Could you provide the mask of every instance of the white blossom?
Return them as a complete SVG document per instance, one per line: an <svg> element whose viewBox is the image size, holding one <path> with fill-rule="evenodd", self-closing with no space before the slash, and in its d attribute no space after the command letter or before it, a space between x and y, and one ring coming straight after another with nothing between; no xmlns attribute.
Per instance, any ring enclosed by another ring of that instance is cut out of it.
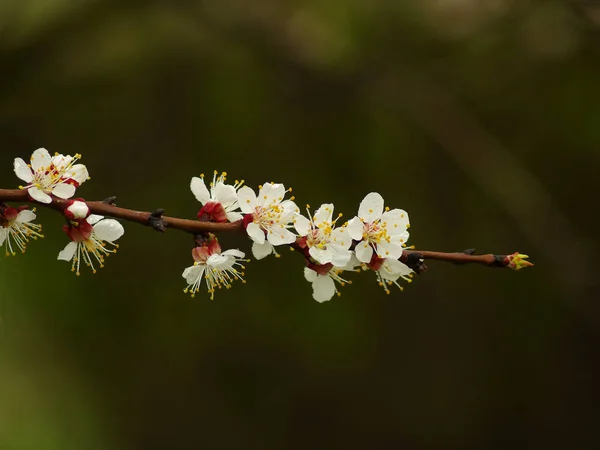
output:
<svg viewBox="0 0 600 450"><path fill-rule="evenodd" d="M247 233L254 243L252 250L255 258L261 259L272 253L276 253L272 247L276 246L290 244L296 241L296 235L288 229L293 226L292 222L297 216L299 211L296 205L292 200L283 200L287 191L281 183L266 183L260 188L258 196L251 188L244 186L238 192L238 200L241 211L245 214L244 221Z"/></svg>
<svg viewBox="0 0 600 450"><path fill-rule="evenodd" d="M348 221L348 230L351 237L356 241L355 252L358 260L364 263L369 263L375 252L378 257L398 259L402 256L403 249L409 236L408 230L409 224L408 215L404 210L384 208L384 201L381 195L373 192L368 194L361 203L359 207L358 216Z"/></svg>
<svg viewBox="0 0 600 450"><path fill-rule="evenodd" d="M114 243L117 240L124 234L124 228L119 222L113 219L106 219L102 216L96 215L90 215L87 219L83 219L78 221L72 221L70 226L65 227L65 231L72 241L59 253L57 260L72 261L72 270L79 276L81 261L95 273L96 273L96 266L104 267L105 257L116 252L118 245ZM107 248L107 244L111 246L111 250Z"/></svg>
<svg viewBox="0 0 600 450"><path fill-rule="evenodd" d="M6 207L0 216L0 246L4 245L5 249L5 256L16 255L16 249L19 249L23 254L30 239L36 240L38 237L42 238L41 230L42 226L31 222L36 219L36 215L33 211L26 209L19 210L11 207Z"/></svg>
<svg viewBox="0 0 600 450"><path fill-rule="evenodd" d="M229 289L233 281L237 279L245 283L242 262L248 261L244 259L245 254L237 249L232 249L222 252L217 240L213 239L209 245L197 247L191 252L194 259L194 265L186 268L182 274L188 284L184 291L194 297L199 290L204 279L211 299L214 299L214 293L216 288L224 288Z"/></svg>
<svg viewBox="0 0 600 450"><path fill-rule="evenodd" d="M214 170L213 179L210 183L210 191L207 187L204 181L204 173L197 177L193 177L191 181L190 186L192 192L196 198L203 206L198 215L200 218L205 213L212 219L218 222L234 222L242 219L242 215L239 211L237 190L243 185L244 181L235 181L234 185L225 184L227 174L225 171L217 177L217 171Z"/></svg>
<svg viewBox="0 0 600 450"><path fill-rule="evenodd" d="M331 263L335 266L345 266L350 260L352 253L349 249L352 243L352 240L346 227L335 228L336 221L343 215L339 214L335 221L333 218L334 204L322 204L315 212L314 216L311 216L308 204L307 207L309 219L299 214L294 221L294 225L299 235L306 238L299 245L306 245L310 255L314 260L320 264L324 264Z"/></svg>
<svg viewBox="0 0 600 450"><path fill-rule="evenodd" d="M33 152L30 164L26 164L24 160L20 158L14 159L14 171L18 178L29 184L20 188L27 190L30 197L41 203L51 203L51 194L63 199L71 198L74 194L77 187L87 180L89 176L87 169L83 164L74 164L80 159L82 155L68 156L57 154L52 157L46 149L40 148Z"/></svg>

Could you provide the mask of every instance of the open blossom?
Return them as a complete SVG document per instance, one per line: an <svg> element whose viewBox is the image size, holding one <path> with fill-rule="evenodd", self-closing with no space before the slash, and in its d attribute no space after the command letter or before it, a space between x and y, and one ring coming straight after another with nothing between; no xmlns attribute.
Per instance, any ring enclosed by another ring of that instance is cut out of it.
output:
<svg viewBox="0 0 600 450"><path fill-rule="evenodd" d="M206 187L203 174L198 177L193 177L190 184L191 191L199 202L203 205L198 214L198 219L219 222L234 222L243 218L239 211L237 191L245 181L236 181L234 185L225 184L227 173L223 172L218 178L215 170L212 182L210 182L210 190Z"/></svg>
<svg viewBox="0 0 600 450"><path fill-rule="evenodd" d="M257 259L261 259L275 252L274 246L290 244L296 240L296 235L288 229L292 227L293 220L297 217L299 209L292 200L283 200L287 191L282 183L266 183L260 187L258 197L251 188L244 186L238 192L238 199L241 211L245 214L243 223L249 236L254 242L252 249L253 254Z"/></svg>
<svg viewBox="0 0 600 450"><path fill-rule="evenodd" d="M322 204L315 212L314 216L311 216L308 204L307 211L310 219L299 214L294 221L294 225L298 233L302 238L298 245L302 248L307 248L309 254L314 260L320 264L324 264L331 263L335 266L341 267L347 265L353 253L349 250L352 240L346 227L335 228L335 222L341 217L341 213L335 220L333 218L334 204Z"/></svg>
<svg viewBox="0 0 600 450"><path fill-rule="evenodd" d="M355 247L356 255L359 261L366 263L370 262L374 252L380 257L397 259L402 256L403 248L409 236L407 229L409 226L408 215L404 210L384 208L384 201L381 195L373 192L368 194L361 203L359 207L358 216L348 221L348 230L352 239L358 241Z"/></svg>
<svg viewBox="0 0 600 450"><path fill-rule="evenodd" d="M19 208L7 207L0 212L0 246L5 245L5 256L15 255L17 247L23 254L30 239L36 240L39 237L44 237L41 233L41 225L32 223L36 218L36 214L24 206Z"/></svg>
<svg viewBox="0 0 600 450"><path fill-rule="evenodd" d="M334 295L341 295L336 286L336 282L343 287L346 283L351 284L351 282L341 277L341 273L346 270L353 270L351 266L341 267L336 267L331 264L319 265L310 265L304 268L304 278L312 284L313 294L313 298L320 303L331 300Z"/></svg>
<svg viewBox="0 0 600 450"><path fill-rule="evenodd" d="M242 262L248 261L244 259L245 254L237 249L232 249L222 252L219 244L217 238L212 238L209 242L192 250L192 256L194 260L194 265L186 268L182 274L188 284L184 292L191 293L192 298L199 290L204 278L207 289L210 294L211 301L214 298L214 293L216 288L230 288L233 281L237 279L245 283Z"/></svg>
<svg viewBox="0 0 600 450"><path fill-rule="evenodd" d="M404 288L397 282L401 278L408 282L412 282L413 270L399 260L392 258L383 258L373 255L373 256L369 264L364 264L362 269L372 269L376 274L378 283L389 296L390 293L389 286L396 285L401 291Z"/></svg>
<svg viewBox="0 0 600 450"><path fill-rule="evenodd" d="M21 157L14 160L14 171L19 178L28 184L22 188L27 190L30 197L39 202L48 204L52 202L51 194L63 199L67 199L73 196L77 187L88 179L89 175L85 165L74 163L81 158L81 155L69 156L58 154L52 157L46 149L41 148L34 151L31 157L31 164L27 165Z"/></svg>
<svg viewBox="0 0 600 450"><path fill-rule="evenodd" d="M124 228L119 222L113 219L106 219L102 216L94 215L90 215L87 219L71 220L69 225L64 226L63 229L72 241L59 253L57 260L72 261L72 270L79 276L81 261L90 268L96 274L96 266L104 267L104 263L105 257L115 252L118 245L113 243L117 240L124 234ZM107 248L107 244L113 247L112 249Z"/></svg>

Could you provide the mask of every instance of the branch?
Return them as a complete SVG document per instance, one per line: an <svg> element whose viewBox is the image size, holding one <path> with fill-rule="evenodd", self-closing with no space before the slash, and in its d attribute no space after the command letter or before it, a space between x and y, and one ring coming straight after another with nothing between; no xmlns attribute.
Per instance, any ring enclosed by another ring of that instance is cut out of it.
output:
<svg viewBox="0 0 600 450"><path fill-rule="evenodd" d="M168 228L174 229L197 235L204 233L233 232L243 232L244 230L241 220L230 223L217 223L171 217L163 215L164 209L158 209L153 212L138 211L115 206L116 197L110 197L102 201L86 201L92 214L115 218L151 227L157 231L164 232ZM412 269L415 273L420 274L428 269L424 263L427 259L449 262L462 265L472 263L484 265L490 267L519 269L533 264L522 259L528 256L515 253L508 255L496 255L492 254L474 255L474 249L469 249L462 252L449 253L433 251L413 250L404 250L400 260ZM51 203L47 204L34 201L28 196L27 191L18 189L0 189L0 202L12 202L29 203L48 208L61 212L68 206L70 200L61 199L53 196Z"/></svg>

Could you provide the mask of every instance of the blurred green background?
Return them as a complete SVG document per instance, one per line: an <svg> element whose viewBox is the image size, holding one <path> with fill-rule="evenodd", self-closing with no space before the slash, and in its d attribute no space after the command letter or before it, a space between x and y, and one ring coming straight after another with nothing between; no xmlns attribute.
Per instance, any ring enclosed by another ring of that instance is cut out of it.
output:
<svg viewBox="0 0 600 450"><path fill-rule="evenodd" d="M386 296L369 273L356 276L341 297L323 305L313 302L300 257L292 253L248 264L246 285L238 284L210 301L208 295L186 296L181 272L190 262L191 237L179 232L160 233L128 223L118 252L97 275L74 276L56 256L67 242L59 216L49 210L38 211L47 238L31 244L26 255L0 259L0 449L258 449L599 448L598 346L600 342L597 218L600 133L600 35L597 31L598 3L543 0L310 0L306 1L64 0L1 0L0 13L0 188L14 188L20 184L12 172L13 157L27 158L38 146L66 154L81 152L93 178L77 192L89 200L118 195L118 205L144 210L166 208L167 214L194 218L199 207L188 188L190 177L221 169L253 186L272 179L293 187L299 205L332 202L350 218L367 192L380 191L390 206L405 208L411 216L411 243L424 250L458 251L475 246L480 253L528 253L537 267L520 272L431 262L429 271L405 289ZM223 245L249 251L249 243L240 237L220 236Z"/></svg>

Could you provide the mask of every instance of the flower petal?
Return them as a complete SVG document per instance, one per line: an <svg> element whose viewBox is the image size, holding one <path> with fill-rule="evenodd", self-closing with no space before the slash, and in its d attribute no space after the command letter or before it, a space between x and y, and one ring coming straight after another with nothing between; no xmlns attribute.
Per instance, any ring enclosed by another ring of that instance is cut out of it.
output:
<svg viewBox="0 0 600 450"><path fill-rule="evenodd" d="M48 204L52 203L52 198L47 194L40 189L36 187L31 187L27 189L29 196L30 196L35 200L41 203Z"/></svg>
<svg viewBox="0 0 600 450"><path fill-rule="evenodd" d="M311 224L309 220L305 217L301 215L299 215L295 218L294 225L294 226L299 236L306 236L311 228Z"/></svg>
<svg viewBox="0 0 600 450"><path fill-rule="evenodd" d="M70 169L66 175L69 178L71 178L76 181L80 184L84 183L89 177L89 173L85 165L81 164L76 164Z"/></svg>
<svg viewBox="0 0 600 450"><path fill-rule="evenodd" d="M235 258L243 258L245 257L245 253L237 249L230 249L221 253L222 255L227 256L231 256Z"/></svg>
<svg viewBox="0 0 600 450"><path fill-rule="evenodd" d="M90 225L94 225L95 224L101 220L104 219L104 216L92 214L86 218L86 220Z"/></svg>
<svg viewBox="0 0 600 450"><path fill-rule="evenodd" d="M203 179L198 177L194 177L191 179L190 188L196 199L203 205L210 200L210 194L205 184Z"/></svg>
<svg viewBox="0 0 600 450"><path fill-rule="evenodd" d="M369 263L372 257L373 253L373 249L368 242L361 242L356 246L355 250L356 256L358 260L364 263Z"/></svg>
<svg viewBox="0 0 600 450"><path fill-rule="evenodd" d="M332 262L332 252L328 249L321 249L315 246L314 246L309 249L309 253L311 257L321 264L326 264Z"/></svg>
<svg viewBox="0 0 600 450"><path fill-rule="evenodd" d="M24 223L28 223L36 219L36 215L33 211L29 210L23 210L18 213L16 220L18 222Z"/></svg>
<svg viewBox="0 0 600 450"><path fill-rule="evenodd" d="M332 222L332 217L334 209L334 205L330 203L328 204L324 204L319 207L316 211L314 215L314 221L317 226L325 222L330 223Z"/></svg>
<svg viewBox="0 0 600 450"><path fill-rule="evenodd" d="M381 217L384 209L384 199L379 193L373 192L368 194L361 202L359 207L358 216L362 219L367 223L371 223L375 221Z"/></svg>
<svg viewBox="0 0 600 450"><path fill-rule="evenodd" d="M353 217L348 223L347 228L351 238L358 241L362 240L363 231L364 229L364 225L362 221L357 217Z"/></svg>
<svg viewBox="0 0 600 450"><path fill-rule="evenodd" d="M259 244L263 244L265 241L265 236L264 232L257 223L249 223L246 229L246 231L250 238L255 242Z"/></svg>
<svg viewBox="0 0 600 450"><path fill-rule="evenodd" d="M285 195L285 188L283 184L277 183L265 183L261 189L258 196L258 200L261 206L266 207L270 205L280 203Z"/></svg>
<svg viewBox="0 0 600 450"><path fill-rule="evenodd" d="M332 256L331 260L332 264L336 267L345 267L350 261L352 256L352 252L350 250L339 248L335 246L330 246Z"/></svg>
<svg viewBox="0 0 600 450"><path fill-rule="evenodd" d="M255 258L255 259L259 260L264 258L268 256L272 253L273 253L273 246L268 242L264 242L263 244L259 244L255 242L254 242L252 246L252 253Z"/></svg>
<svg viewBox="0 0 600 450"><path fill-rule="evenodd" d="M93 228L95 236L100 239L105 241L112 242L118 240L124 233L124 229L122 225L117 221L113 219L105 219L96 223Z"/></svg>
<svg viewBox="0 0 600 450"><path fill-rule="evenodd" d="M397 259L401 257L403 252L403 248L400 243L381 241L377 246L377 253L380 257L385 258L392 258Z"/></svg>
<svg viewBox="0 0 600 450"><path fill-rule="evenodd" d="M14 163L14 171L17 177L23 181L27 183L32 182L34 177L31 168L27 165L23 159L19 158L15 158Z"/></svg>
<svg viewBox="0 0 600 450"><path fill-rule="evenodd" d="M231 268L235 262L235 258L231 257L227 257L226 255L220 254L211 254L208 259L206 263L207 267L218 270L225 270Z"/></svg>
<svg viewBox="0 0 600 450"><path fill-rule="evenodd" d="M206 266L204 265L195 265L189 267L185 269L182 275L186 280L187 284L196 284L197 280L201 279L204 273Z"/></svg>
<svg viewBox="0 0 600 450"><path fill-rule="evenodd" d="M0 227L0 245L2 245L6 239L9 233L8 228Z"/></svg>
<svg viewBox="0 0 600 450"><path fill-rule="evenodd" d="M51 163L52 159L48 151L44 148L39 148L32 153L31 160L31 166L34 172L38 172L38 170L48 167Z"/></svg>
<svg viewBox="0 0 600 450"><path fill-rule="evenodd" d="M344 249L348 249L352 244L352 240L350 236L349 231L346 227L341 227L343 228L338 228L334 229L331 233L330 239L330 243L334 245Z"/></svg>
<svg viewBox="0 0 600 450"><path fill-rule="evenodd" d="M52 194L60 198L65 199L71 198L75 193L76 189L74 185L69 184L65 183L61 183L57 185L52 189Z"/></svg>
<svg viewBox="0 0 600 450"><path fill-rule="evenodd" d="M59 254L57 259L60 260L68 261L72 260L74 256L77 249L78 243L74 242L69 242L66 246Z"/></svg>
<svg viewBox="0 0 600 450"><path fill-rule="evenodd" d="M243 219L243 215L241 213L237 212L226 212L226 216L229 222L235 222Z"/></svg>
<svg viewBox="0 0 600 450"><path fill-rule="evenodd" d="M396 209L384 212L381 218L381 225L386 227L388 234L392 236L396 235L401 234L406 231L409 223L408 213L406 211L399 209Z"/></svg>
<svg viewBox="0 0 600 450"><path fill-rule="evenodd" d="M267 238L270 243L275 246L289 244L293 243L296 239L296 235L287 229L282 227L276 227L268 231Z"/></svg>
<svg viewBox="0 0 600 450"><path fill-rule="evenodd" d="M257 204L257 200L255 192L248 186L243 186L245 187L240 188L237 194L238 198L239 206L242 212L246 214L249 213L254 212L254 209Z"/></svg>
<svg viewBox="0 0 600 450"><path fill-rule="evenodd" d="M383 279L394 281L396 280L401 276L407 276L412 273L412 269L411 269L403 263L395 259L389 258L385 258L384 262L379 271Z"/></svg>
<svg viewBox="0 0 600 450"><path fill-rule="evenodd" d="M318 276L317 272L307 267L305 267L304 270L304 275L306 280L312 283L316 280Z"/></svg>
<svg viewBox="0 0 600 450"><path fill-rule="evenodd" d="M313 289L313 298L317 301L321 303L329 300L334 296L336 291L335 284L332 278L328 276L319 275L312 285Z"/></svg>
<svg viewBox="0 0 600 450"><path fill-rule="evenodd" d="M217 182L214 191L214 200L220 203L224 208L228 208L234 204L238 201L237 193L234 187L230 185L227 185L221 182Z"/></svg>

